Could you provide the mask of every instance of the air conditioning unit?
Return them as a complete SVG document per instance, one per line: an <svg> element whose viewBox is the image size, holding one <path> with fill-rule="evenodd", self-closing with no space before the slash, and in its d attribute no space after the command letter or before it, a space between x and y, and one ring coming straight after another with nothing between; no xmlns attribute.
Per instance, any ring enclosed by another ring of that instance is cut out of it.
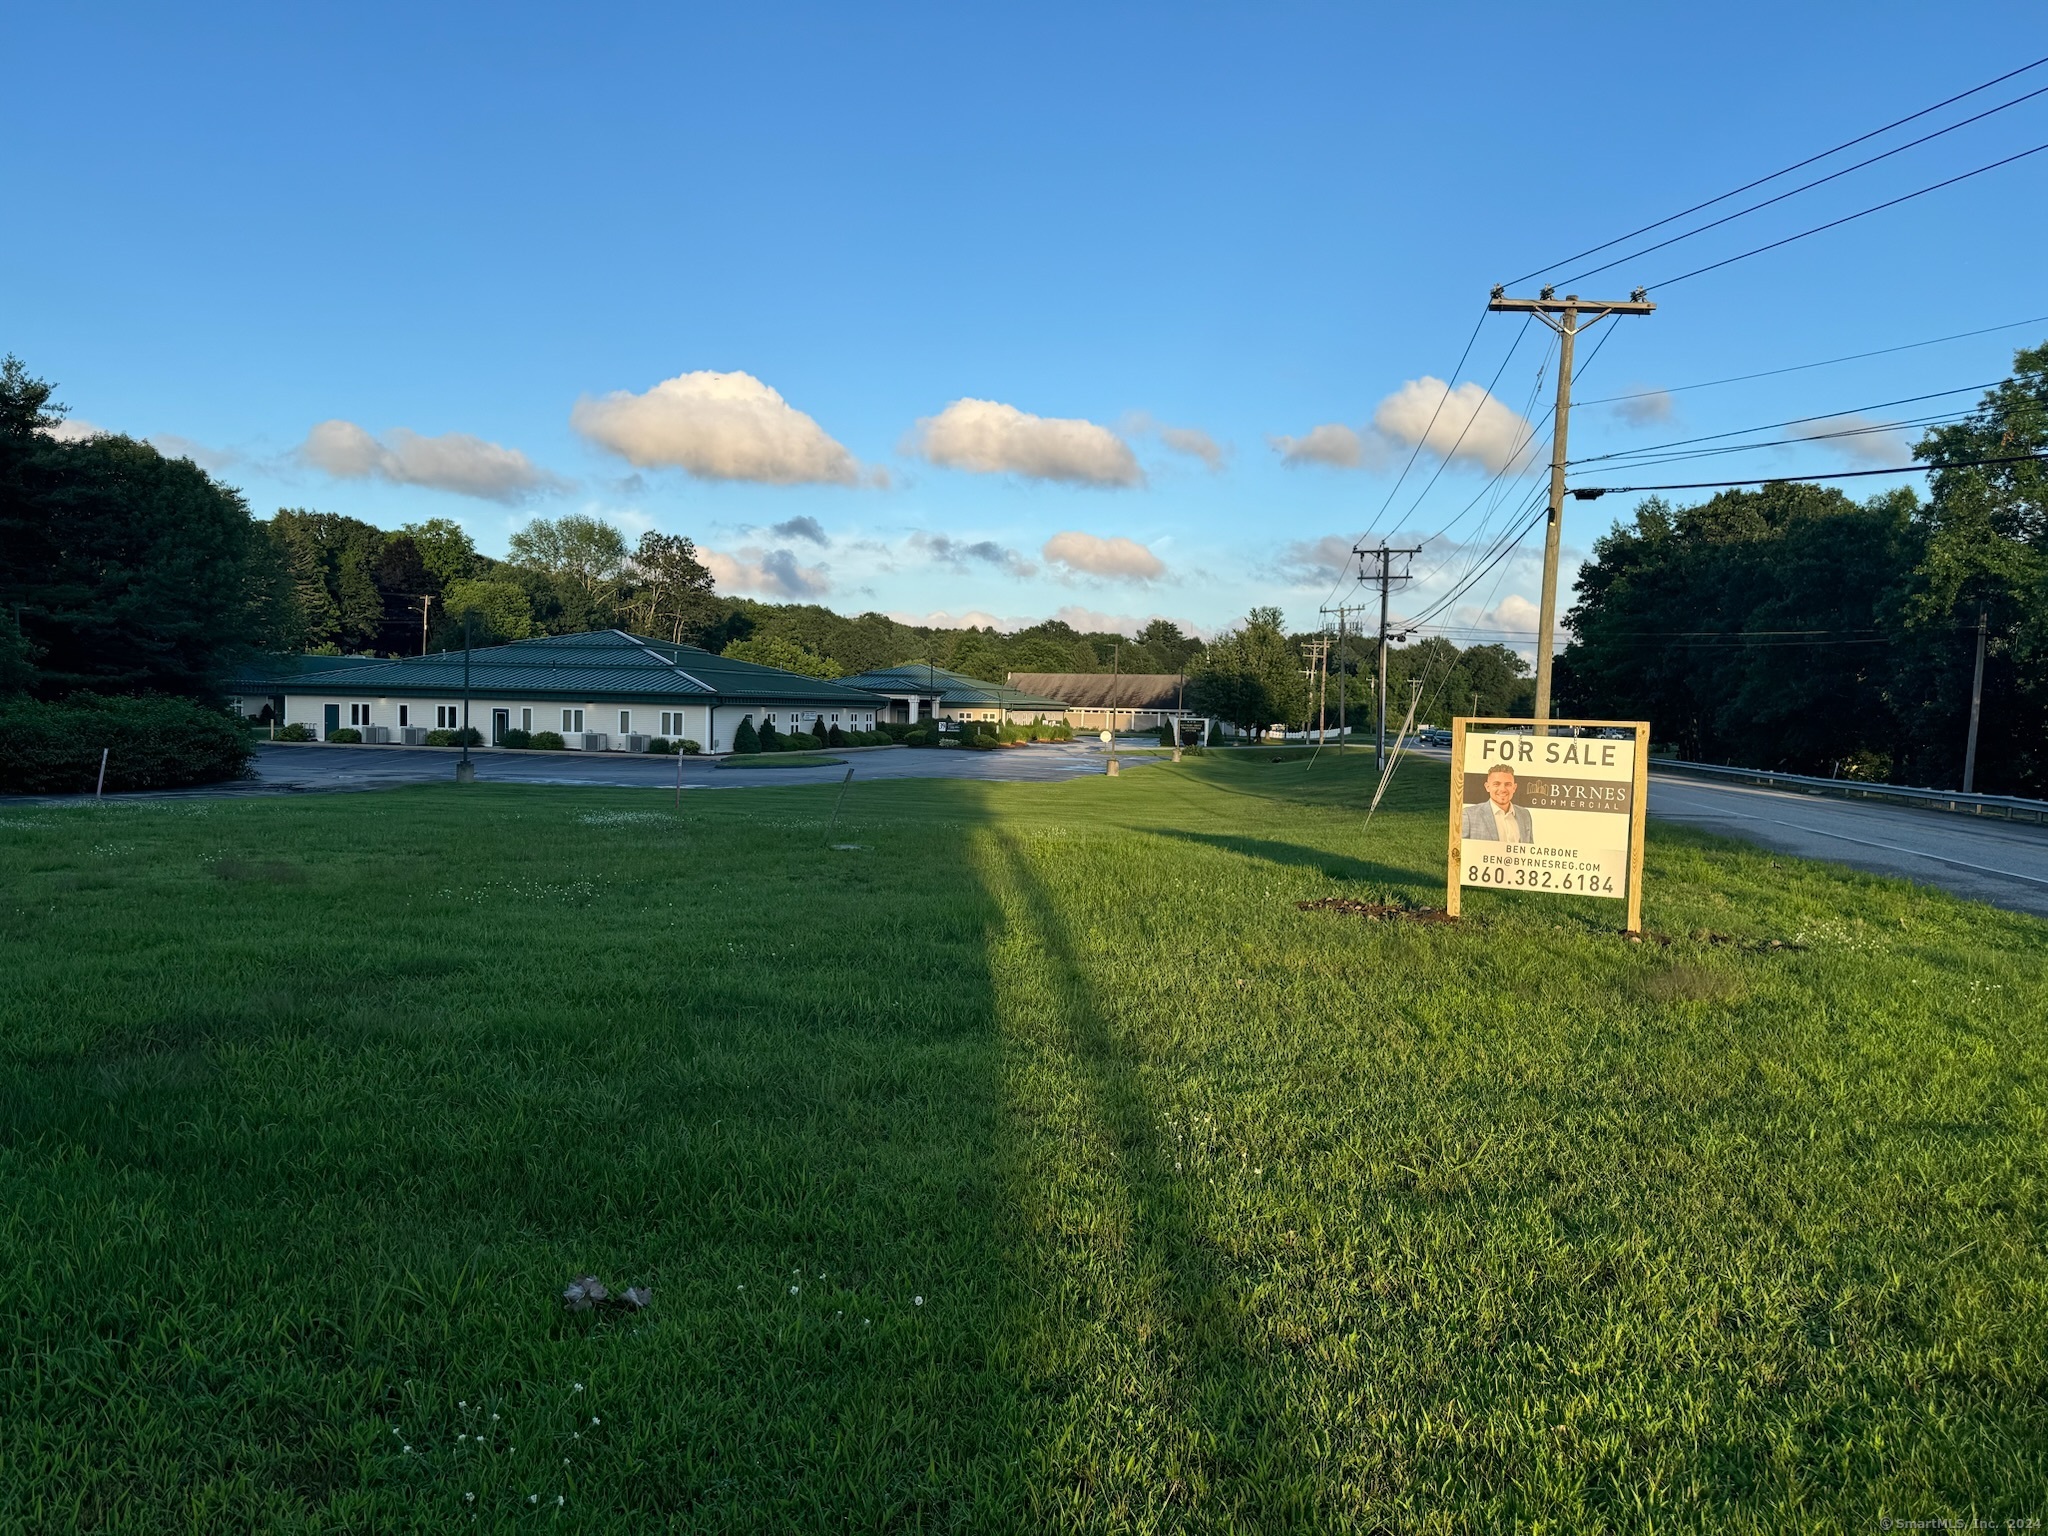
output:
<svg viewBox="0 0 2048 1536"><path fill-rule="evenodd" d="M626 733L613 738L613 750L634 753L646 753L651 738L644 734Z"/></svg>
<svg viewBox="0 0 2048 1536"><path fill-rule="evenodd" d="M364 743L369 744L391 744L391 729L385 726L371 725L360 727Z"/></svg>
<svg viewBox="0 0 2048 1536"><path fill-rule="evenodd" d="M609 738L605 732L565 733L564 741L567 749L589 752L603 752L607 750Z"/></svg>
<svg viewBox="0 0 2048 1536"><path fill-rule="evenodd" d="M429 732L428 728L420 726L404 726L398 728L398 743L410 746L425 746Z"/></svg>

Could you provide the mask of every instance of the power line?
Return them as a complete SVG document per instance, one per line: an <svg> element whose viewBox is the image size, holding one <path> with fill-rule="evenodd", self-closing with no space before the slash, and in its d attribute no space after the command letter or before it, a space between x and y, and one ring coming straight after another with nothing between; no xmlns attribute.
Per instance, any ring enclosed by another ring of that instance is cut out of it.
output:
<svg viewBox="0 0 2048 1536"><path fill-rule="evenodd" d="M1577 402L1584 405L1611 403L1686 392L1803 371L1915 349L2048 322L2048 315L2044 315L1950 335L1834 358L1725 378L1659 389L1645 390Z"/></svg>
<svg viewBox="0 0 2048 1536"><path fill-rule="evenodd" d="M2048 150L2047 142L1996 161L1797 233L1648 286L1652 289L1663 289L1689 279L1866 217Z"/></svg>
<svg viewBox="0 0 2048 1536"><path fill-rule="evenodd" d="M2048 63L2048 55L1906 116L1898 119L1696 205L1510 280L1510 286L1527 281L1543 273L1595 254L1735 197L1961 101Z"/></svg>
<svg viewBox="0 0 2048 1536"><path fill-rule="evenodd" d="M1625 468L1639 468L1773 448L1900 432L1910 429L1945 425L1969 419L1973 413L1965 411L1866 424L1834 431L1816 431L1785 437L1764 439L1751 442L1626 458L1608 465L1609 471Z"/></svg>
<svg viewBox="0 0 2048 1536"><path fill-rule="evenodd" d="M1993 388L2005 381L1995 380L1985 383L1885 401L1864 404L1804 417L1756 425L1724 432L1665 442L1567 462L1577 465L1628 457L1638 453L1652 453L1741 435L1746 432L1772 430L1814 422L1827 421L1862 412L1886 409L1901 405Z"/></svg>
<svg viewBox="0 0 2048 1536"><path fill-rule="evenodd" d="M1912 149L2047 93L2047 85L1965 119L1804 184L1595 267L1558 281L1558 286L1567 286L1729 223Z"/></svg>
<svg viewBox="0 0 2048 1536"><path fill-rule="evenodd" d="M1694 483L1633 486L1573 487L1569 493L1578 500L1591 500L1609 494L1674 490L1717 489L1900 474L1929 473L1950 469L2048 461L2048 452L2033 453L1861 470Z"/></svg>

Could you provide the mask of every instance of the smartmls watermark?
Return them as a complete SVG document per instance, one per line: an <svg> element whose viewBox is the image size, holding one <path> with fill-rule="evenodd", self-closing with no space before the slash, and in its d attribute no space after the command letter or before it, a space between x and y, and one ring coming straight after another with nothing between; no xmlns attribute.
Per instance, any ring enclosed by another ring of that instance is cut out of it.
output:
<svg viewBox="0 0 2048 1536"><path fill-rule="evenodd" d="M2041 1519L2037 1517L1991 1517L1959 1516L1916 1519L1885 1516L1880 1519L1880 1530L1889 1531L2001 1531L2006 1532L2037 1531L2041 1529Z"/></svg>

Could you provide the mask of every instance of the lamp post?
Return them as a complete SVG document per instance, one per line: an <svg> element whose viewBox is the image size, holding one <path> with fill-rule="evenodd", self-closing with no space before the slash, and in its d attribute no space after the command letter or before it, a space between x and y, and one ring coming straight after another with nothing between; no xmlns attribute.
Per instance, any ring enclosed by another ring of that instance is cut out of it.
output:
<svg viewBox="0 0 2048 1536"><path fill-rule="evenodd" d="M475 779L475 769L469 755L472 636L473 609L464 613L464 675L461 743L461 755L456 768L456 782L460 784L473 783Z"/></svg>

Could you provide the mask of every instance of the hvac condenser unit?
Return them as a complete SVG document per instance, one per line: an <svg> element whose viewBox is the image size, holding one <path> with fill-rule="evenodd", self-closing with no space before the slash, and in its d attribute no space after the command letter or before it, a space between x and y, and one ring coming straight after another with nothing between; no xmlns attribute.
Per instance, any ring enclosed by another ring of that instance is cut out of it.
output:
<svg viewBox="0 0 2048 1536"><path fill-rule="evenodd" d="M403 726L398 728L398 743L410 746L423 746L427 744L428 728L420 726Z"/></svg>
<svg viewBox="0 0 2048 1536"><path fill-rule="evenodd" d="M613 750L634 753L645 753L648 749L650 739L647 735L634 733L624 733L613 738Z"/></svg>
<svg viewBox="0 0 2048 1536"><path fill-rule="evenodd" d="M605 752L608 748L608 735L603 732L567 733L564 738L566 747L570 750L590 752Z"/></svg>
<svg viewBox="0 0 2048 1536"><path fill-rule="evenodd" d="M367 744L391 744L391 731L389 727L376 725L361 727L363 741Z"/></svg>

